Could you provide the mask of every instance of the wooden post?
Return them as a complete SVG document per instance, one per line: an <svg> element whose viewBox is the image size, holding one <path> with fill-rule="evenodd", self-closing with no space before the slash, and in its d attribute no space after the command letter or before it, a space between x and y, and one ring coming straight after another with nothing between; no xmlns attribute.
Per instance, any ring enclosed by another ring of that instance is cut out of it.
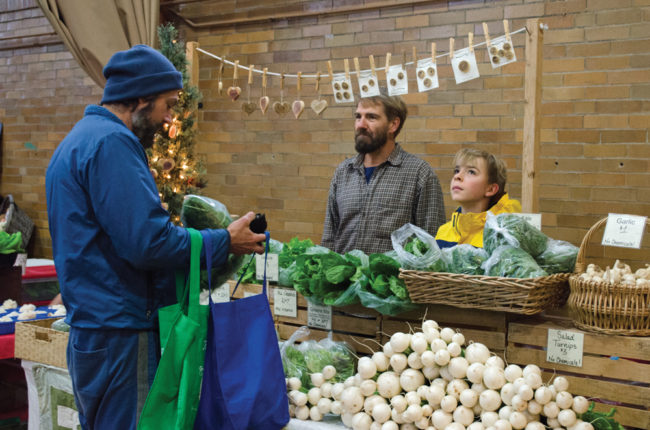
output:
<svg viewBox="0 0 650 430"><path fill-rule="evenodd" d="M526 22L527 34L525 51L526 59L524 88L525 92L525 106L523 130L522 169L522 209L524 213L539 213L538 188L538 162L540 142L541 113L543 46L543 32L540 27L539 19L528 19Z"/></svg>
<svg viewBox="0 0 650 430"><path fill-rule="evenodd" d="M187 71L189 80L189 85L198 86L199 80L199 60L196 49L199 45L198 42L186 42L186 57L188 61Z"/></svg>

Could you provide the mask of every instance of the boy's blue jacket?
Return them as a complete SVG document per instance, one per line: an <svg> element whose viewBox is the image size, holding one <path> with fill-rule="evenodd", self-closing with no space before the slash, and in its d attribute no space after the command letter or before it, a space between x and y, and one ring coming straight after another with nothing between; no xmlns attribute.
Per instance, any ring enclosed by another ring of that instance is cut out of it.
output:
<svg viewBox="0 0 650 430"><path fill-rule="evenodd" d="M46 174L47 209L55 263L63 300L67 309L66 321L74 327L95 329L104 328L151 329L157 309L175 299L174 270L189 267L190 243L188 231L169 222L169 213L162 208L157 188L149 169L146 153L139 140L119 118L103 107L92 105L86 108L84 116L55 150ZM214 249L213 268L222 265L227 258L230 239L227 230L209 230Z"/></svg>
<svg viewBox="0 0 650 430"><path fill-rule="evenodd" d="M486 220L487 211L478 213L461 213L460 206L452 215L452 219L440 227L436 235L436 240L440 248L450 247L459 244L469 244L475 247L483 248L483 232ZM516 213L521 212L521 205L519 201L509 198L507 193L502 196L500 200L488 210L495 215L502 213Z"/></svg>

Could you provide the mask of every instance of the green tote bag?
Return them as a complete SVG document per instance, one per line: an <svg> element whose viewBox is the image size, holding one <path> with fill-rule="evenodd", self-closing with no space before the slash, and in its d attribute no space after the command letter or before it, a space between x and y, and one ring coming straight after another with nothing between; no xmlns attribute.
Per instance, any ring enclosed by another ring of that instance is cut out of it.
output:
<svg viewBox="0 0 650 430"><path fill-rule="evenodd" d="M146 400L138 425L138 430L154 430L173 429L184 430L193 428L198 407L204 363L209 306L199 304L200 256L202 244L201 234L197 230L189 229L191 241L191 257L189 277L186 285L184 273L176 273L176 280L178 303L159 310L161 345L161 357L152 386Z"/></svg>

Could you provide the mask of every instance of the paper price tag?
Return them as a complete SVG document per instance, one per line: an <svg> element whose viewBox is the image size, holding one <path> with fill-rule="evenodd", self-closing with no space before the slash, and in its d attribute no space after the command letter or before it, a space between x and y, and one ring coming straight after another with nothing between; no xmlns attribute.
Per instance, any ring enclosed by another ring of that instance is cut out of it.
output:
<svg viewBox="0 0 650 430"><path fill-rule="evenodd" d="M216 303L230 302L230 285L227 283L225 283L220 286L214 289L212 293L212 301Z"/></svg>
<svg viewBox="0 0 650 430"><path fill-rule="evenodd" d="M602 241L602 245L611 246L631 248L640 248L647 217L631 215L609 213Z"/></svg>
<svg viewBox="0 0 650 430"><path fill-rule="evenodd" d="M330 306L326 306L316 305L308 302L308 326L310 327L323 329L327 330L331 330L332 316L332 310Z"/></svg>
<svg viewBox="0 0 650 430"><path fill-rule="evenodd" d="M489 47L488 48L489 57L493 68L497 68L516 61L516 55L512 44L505 35L492 39Z"/></svg>
<svg viewBox="0 0 650 430"><path fill-rule="evenodd" d="M365 70L360 72L358 79L358 83L360 91L361 98L375 96L380 94L378 82L376 76L373 75L371 70Z"/></svg>
<svg viewBox="0 0 650 430"><path fill-rule="evenodd" d="M577 367L582 367L584 334L579 332L549 329L547 339L547 355L546 360L550 362Z"/></svg>
<svg viewBox="0 0 650 430"><path fill-rule="evenodd" d="M421 92L428 91L439 87L437 67L436 63L430 58L426 58L418 60L417 65L417 69L416 73L418 86L418 91Z"/></svg>
<svg viewBox="0 0 650 430"><path fill-rule="evenodd" d="M267 261L266 270L267 281L272 282L277 282L279 277L278 254L273 254L269 253L267 257ZM255 259L256 267L256 280L263 280L264 276L264 266L265 256L257 254Z"/></svg>
<svg viewBox="0 0 650 430"><path fill-rule="evenodd" d="M390 96L400 95L408 93L408 79L406 71L401 64L397 65L390 66L387 72L388 92Z"/></svg>
<svg viewBox="0 0 650 430"><path fill-rule="evenodd" d="M474 51L470 51L468 47L454 52L454 56L452 59L452 68L455 76L456 84L458 84L480 77Z"/></svg>
<svg viewBox="0 0 650 430"><path fill-rule="evenodd" d="M274 300L274 315L285 316L295 318L297 317L297 298L295 289L283 288L273 288Z"/></svg>
<svg viewBox="0 0 650 430"><path fill-rule="evenodd" d="M354 102L354 95L352 91L352 84L350 80L345 78L345 74L335 74L332 82L332 86L334 98L336 103L350 103Z"/></svg>
<svg viewBox="0 0 650 430"><path fill-rule="evenodd" d="M515 215L525 219L528 223L540 230L542 229L542 218L540 213L513 213L513 215Z"/></svg>

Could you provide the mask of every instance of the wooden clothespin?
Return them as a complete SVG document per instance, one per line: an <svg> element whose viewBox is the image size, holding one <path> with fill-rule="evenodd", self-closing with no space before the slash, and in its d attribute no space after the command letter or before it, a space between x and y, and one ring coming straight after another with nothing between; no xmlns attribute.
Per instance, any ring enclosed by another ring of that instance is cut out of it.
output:
<svg viewBox="0 0 650 430"><path fill-rule="evenodd" d="M375 65L374 56L373 55L369 55L370 68L371 70L372 75L376 78L376 69Z"/></svg>
<svg viewBox="0 0 650 430"><path fill-rule="evenodd" d="M346 57L344 60L344 61L345 79L349 81L350 79L349 65L349 61Z"/></svg>
<svg viewBox="0 0 650 430"><path fill-rule="evenodd" d="M358 57L354 57L353 59L355 70L357 75L357 79L361 77L360 71L361 73L360 66L360 65Z"/></svg>
<svg viewBox="0 0 650 430"><path fill-rule="evenodd" d="M233 81L236 81L238 78L239 60L236 60L234 66L233 77Z"/></svg>
<svg viewBox="0 0 650 430"><path fill-rule="evenodd" d="M504 28L504 32L506 39L508 42L512 43L509 28L509 23L507 19L504 19L503 22Z"/></svg>
<svg viewBox="0 0 650 430"><path fill-rule="evenodd" d="M332 65L330 60L328 60L327 63L328 72L330 77L330 80L333 81L334 79Z"/></svg>
<svg viewBox="0 0 650 430"><path fill-rule="evenodd" d="M320 71L318 71L316 75L316 84L315 89L316 91L319 95L320 96L319 92L320 84Z"/></svg>
<svg viewBox="0 0 650 430"><path fill-rule="evenodd" d="M415 46L412 47L412 52L413 64L414 68L417 68L417 50Z"/></svg>
<svg viewBox="0 0 650 430"><path fill-rule="evenodd" d="M450 37L449 42L449 53L450 59L453 59L454 55L454 38L452 37Z"/></svg>
<svg viewBox="0 0 650 430"><path fill-rule="evenodd" d="M489 48L491 44L488 28L488 25L484 22L482 23L484 34L484 35L487 47Z"/></svg>
<svg viewBox="0 0 650 430"><path fill-rule="evenodd" d="M248 84L248 85L252 85L253 81L253 75L254 65L252 64L250 65L249 66Z"/></svg>
<svg viewBox="0 0 650 430"><path fill-rule="evenodd" d="M388 76L388 74L391 62L391 54L390 52L386 54L385 69L386 76Z"/></svg>
<svg viewBox="0 0 650 430"><path fill-rule="evenodd" d="M471 54L472 53L474 52L473 41L473 34L474 33L470 32L468 34L468 50Z"/></svg>
<svg viewBox="0 0 650 430"><path fill-rule="evenodd" d="M431 44L431 55L432 61L435 65L436 61L436 44L437 43L433 42Z"/></svg>

